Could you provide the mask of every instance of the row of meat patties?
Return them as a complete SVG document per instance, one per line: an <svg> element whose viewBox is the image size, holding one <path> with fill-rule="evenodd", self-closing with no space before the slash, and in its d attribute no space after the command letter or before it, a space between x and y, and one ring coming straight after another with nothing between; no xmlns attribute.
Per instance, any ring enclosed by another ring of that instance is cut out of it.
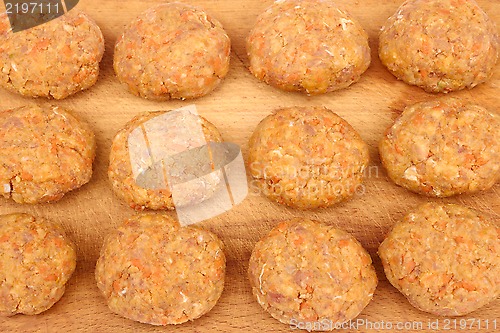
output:
<svg viewBox="0 0 500 333"><path fill-rule="evenodd" d="M97 283L112 311L130 319L157 325L177 324L200 317L215 305L224 288L225 258L222 242L210 231L194 227L182 227L167 215L143 214L131 218L107 237L96 267ZM378 281L370 256L353 236L329 224L294 218L279 224L255 246L249 265L250 284L258 302L274 317L287 324L295 323L307 329L330 329L356 317L371 300ZM430 203L416 209L396 225L378 249L388 279L417 308L434 314L451 316L468 314L499 296L500 243L494 219L467 207ZM298 210L326 207L355 196L363 181L368 161L368 149L361 137L345 120L326 108L293 107L278 110L261 121L250 139L247 163L255 187L272 200ZM428 197L442 197L489 190L500 177L500 123L498 116L481 107L446 98L408 106L380 140L380 155L389 175L397 184ZM53 202L90 180L95 149L94 136L89 126L62 108L30 105L0 113L0 173L3 195L19 203ZM1 298L2 314L11 315L18 313L35 314L50 308L63 294L65 285L75 268L75 248L60 226L25 214L1 216L0 231ZM144 160L140 149L131 154L130 138L138 127L150 143L175 141L171 131L165 131L161 121L167 112L154 112L136 116L114 137L108 175L115 193L134 209L175 209L168 184L161 188L143 188L132 171ZM208 120L190 113L174 121L200 124L206 142L222 142L221 134ZM192 189L184 203L195 205L210 197L222 180L214 177L213 182ZM177 147L180 151L192 148L182 141ZM145 122L151 122L147 132L142 131Z"/></svg>
<svg viewBox="0 0 500 333"><path fill-rule="evenodd" d="M260 80L283 90L303 92L312 95L326 93L345 88L358 81L371 63L368 35L357 20L330 0L285 0L276 2L261 14L246 40L250 71ZM411 85L419 86L429 92L449 92L474 87L488 80L493 74L500 49L499 37L494 23L474 0L411 0L404 3L381 29L379 40L379 55L382 62L397 78ZM230 39L220 22L199 8L180 3L167 3L146 10L125 27L114 48L114 70L119 80L133 94L153 100L184 99L200 97L212 92L228 73L231 49ZM104 37L98 25L86 14L72 10L63 16L33 28L14 33L6 13L0 15L0 86L26 96L61 99L93 86L98 78L100 62L104 52Z"/></svg>
<svg viewBox="0 0 500 333"><path fill-rule="evenodd" d="M226 262L223 244L216 234L198 227L182 227L169 216L152 213L133 216L107 236L96 266L95 277L99 288L111 311L128 319L154 325L179 324L196 319L210 311L216 304L224 289ZM270 315L284 324L308 330L333 330L358 316L371 300L378 282L370 255L352 235L331 225L296 217L280 223L256 244L249 261L248 276L252 291L257 301ZM500 296L500 245L497 227L483 214L463 206L430 203L420 206L395 225L378 249L388 280L419 310L442 316L457 316L469 314ZM0 315L11 316L19 313L33 315L47 310L62 297L66 284L76 267L75 247L59 225L25 214L0 215L0 289Z"/></svg>

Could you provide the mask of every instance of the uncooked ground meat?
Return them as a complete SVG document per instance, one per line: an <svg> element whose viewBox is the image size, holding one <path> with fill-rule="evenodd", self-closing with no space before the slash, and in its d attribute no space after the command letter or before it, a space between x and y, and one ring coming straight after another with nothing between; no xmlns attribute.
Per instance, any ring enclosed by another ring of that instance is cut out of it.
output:
<svg viewBox="0 0 500 333"><path fill-rule="evenodd" d="M474 87L488 80L493 74L500 50L500 40L495 24L479 6L474 0L409 0L404 3L394 15L390 17L382 29L379 39L379 53L382 63L398 78L409 84L419 86L429 92L449 92Z"/></svg>
<svg viewBox="0 0 500 333"><path fill-rule="evenodd" d="M278 110L260 122L249 141L249 150L248 167L257 188L266 196L275 201L295 208L308 209L330 206L352 196L361 189L365 169L369 161L368 148L357 132L347 122L330 110L316 107L292 107Z"/></svg>
<svg viewBox="0 0 500 333"><path fill-rule="evenodd" d="M79 120L66 110L55 106L42 106L30 105L0 112L0 195L12 199L18 203L32 203L53 202L62 198L67 192L76 189L90 181L92 174L92 168L96 147L94 134L87 124Z"/></svg>
<svg viewBox="0 0 500 333"><path fill-rule="evenodd" d="M117 40L114 56L114 69L119 79L135 95L154 100L185 99L200 97L209 93L217 87L228 72L230 58L230 40L219 21L209 16L202 10L189 5L178 3L167 3L146 10L127 26L121 37Z"/></svg>
<svg viewBox="0 0 500 333"><path fill-rule="evenodd" d="M101 31L95 22L85 14L75 10L72 10L66 14L47 23L29 29L14 33L11 29L8 17L5 13L0 14L0 86L23 95L33 97L45 97L57 99L62 99L93 86L97 80L99 72L99 64L104 54L104 39Z"/></svg>
<svg viewBox="0 0 500 333"><path fill-rule="evenodd" d="M458 100L446 98L432 101L419 103L407 107L392 127L388 129L380 144L380 153L382 162L388 172L389 177L397 184L418 193L434 197L446 197L463 193L470 193L490 189L500 178L500 117L480 106L464 103Z"/></svg>
<svg viewBox="0 0 500 333"><path fill-rule="evenodd" d="M334 2L329 0L287 0L277 1L258 17L256 25L247 38L247 50L250 61L250 71L259 79L273 86L286 90L304 92L311 95L324 93L345 88L359 80L361 75L368 69L371 60L368 36L360 24L346 12L338 8Z"/></svg>
<svg viewBox="0 0 500 333"><path fill-rule="evenodd" d="M257 243L251 255L248 272L252 291L259 304L276 319L283 323L290 325L296 323L298 327L310 327L312 331L318 326L322 329L332 330L338 325L355 318L371 300L377 284L377 277L370 257L357 240L348 233L311 220L295 218L278 224L271 232Z"/></svg>
<svg viewBox="0 0 500 333"><path fill-rule="evenodd" d="M197 318L210 311L215 305L223 292L226 262L221 241L212 233L196 227L180 227L176 221L165 215L146 214L132 217L107 237L97 264L95 273L98 286L106 299L110 309L120 315L139 322L157 325L180 324Z"/></svg>
<svg viewBox="0 0 500 333"><path fill-rule="evenodd" d="M500 296L500 229L483 214L460 205L429 203L421 206L407 215L402 221L396 224L379 248L379 252L386 275L391 284L404 294L411 304L423 311L442 316L461 316L476 310Z"/></svg>

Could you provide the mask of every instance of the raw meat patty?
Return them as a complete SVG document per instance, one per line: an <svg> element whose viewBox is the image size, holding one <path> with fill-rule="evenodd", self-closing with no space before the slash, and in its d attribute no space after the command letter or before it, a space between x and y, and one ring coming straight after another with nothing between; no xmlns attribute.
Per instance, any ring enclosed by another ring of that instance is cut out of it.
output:
<svg viewBox="0 0 500 333"><path fill-rule="evenodd" d="M163 152L172 155L185 151L189 148L193 148L192 143L183 141L185 137L173 128L169 131L165 130L165 125L161 119L157 121L152 118L159 117L167 113L164 111L158 112L148 112L137 116L126 124L124 128L117 133L112 143L108 173L115 194L136 210L152 209L157 210L168 209L172 211L175 207L171 190L166 179L163 187L144 187L142 183L138 182L134 170L147 170L155 167L152 164L157 156L151 156L151 146L157 147L162 146ZM213 195L217 189L223 175L219 172L215 172L198 179L198 181L191 181L184 186L184 197L180 199L185 205L199 203ZM180 128L187 123L195 123L201 126L206 142L222 142L221 134L214 125L202 117L192 114L184 116L181 114L168 121ZM134 133L137 129L141 129L140 139L136 137ZM143 130L148 140L144 140ZM173 149L175 143L178 147ZM149 148L145 144L149 142Z"/></svg>
<svg viewBox="0 0 500 333"><path fill-rule="evenodd" d="M67 237L61 227L42 218L36 218L27 214L0 215L0 316L11 316L17 314L35 315L47 310L55 304L62 296L65 290L65 285L70 278L76 267L76 257L74 245Z"/></svg>
<svg viewBox="0 0 500 333"><path fill-rule="evenodd" d="M486 81L493 75L494 69L500 50L500 41L495 24L478 5L474 0L409 0L404 3L394 15L390 17L380 33L379 55L382 62L396 77L409 84L419 86L429 92L449 92L474 87Z"/></svg>
<svg viewBox="0 0 500 333"><path fill-rule="evenodd" d="M215 305L223 290L226 264L221 242L213 233L194 227L180 227L178 223L166 215L149 215L136 215L129 219L106 239L96 266L96 276L97 284L107 301L109 308L114 312L132 320L155 325L179 324L196 319L210 311Z"/></svg>
<svg viewBox="0 0 500 333"><path fill-rule="evenodd" d="M379 252L386 275L391 284L404 294L412 305L423 311L442 316L457 316L464 315L476 310L500 296L500 229L480 213L460 205L429 203L421 206L406 216L402 222L396 224L379 248Z"/></svg>
<svg viewBox="0 0 500 333"><path fill-rule="evenodd" d="M292 107L278 110L260 122L249 141L249 156L248 163L250 172L254 179L254 184L270 199L289 206L302 209L310 209L330 206L352 196L357 191L362 190L363 173L369 162L368 147L354 129L347 122L330 110L317 107Z"/></svg>
<svg viewBox="0 0 500 333"><path fill-rule="evenodd" d="M0 194L6 198L10 198L19 203L26 203L30 204L52 202L59 200L69 191L76 189L90 181L92 174L92 167L96 147L94 134L87 124L79 120L62 108L54 106L42 106L30 105L0 112Z"/></svg>
<svg viewBox="0 0 500 333"><path fill-rule="evenodd" d="M397 184L417 193L433 197L446 197L463 193L470 193L490 189L500 177L500 117L477 105L465 104L457 100L445 98L417 104L407 107L392 127L388 129L379 146L381 159L391 179Z"/></svg>
<svg viewBox="0 0 500 333"><path fill-rule="evenodd" d="M153 100L186 99L200 97L209 93L219 85L228 72L230 57L230 40L219 21L206 14L203 10L182 3L167 3L149 9L140 15L126 27L125 31L116 43L114 57L114 69L120 81L125 84L133 94Z"/></svg>
<svg viewBox="0 0 500 333"><path fill-rule="evenodd" d="M339 9L332 0L286 0L277 1L258 17L257 22L247 39L247 51L250 61L250 70L258 79L278 88L289 91L298 91L313 95L325 93L345 88L358 81L369 66L371 60L368 36L359 23L347 13Z"/></svg>
<svg viewBox="0 0 500 333"><path fill-rule="evenodd" d="M371 258L356 239L346 232L309 220L296 218L281 223L257 243L251 255L248 272L253 293L260 305L276 319L288 325L295 323L297 327L309 327L313 330L320 325L320 330L332 330L335 326L355 318L367 305L371 300L377 284L377 279Z"/></svg>
<svg viewBox="0 0 500 333"><path fill-rule="evenodd" d="M15 33L11 31L9 20L5 13L0 14L0 86L9 90L25 96L36 97L45 97L57 99L62 99L93 86L97 80L99 72L99 64L104 54L104 40L101 30L93 20L85 14L72 9L67 14L41 25Z"/></svg>

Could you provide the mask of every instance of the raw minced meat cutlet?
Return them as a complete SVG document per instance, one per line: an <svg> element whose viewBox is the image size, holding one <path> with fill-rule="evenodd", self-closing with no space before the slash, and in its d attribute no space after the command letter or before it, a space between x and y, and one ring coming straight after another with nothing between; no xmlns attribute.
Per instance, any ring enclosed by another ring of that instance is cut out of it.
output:
<svg viewBox="0 0 500 333"><path fill-rule="evenodd" d="M179 324L196 319L210 311L216 304L223 291L226 264L221 241L212 233L196 227L181 227L176 221L165 215L146 214L134 216L107 237L97 264L95 273L98 286L106 299L109 307L113 312L132 320L155 325Z"/></svg>
<svg viewBox="0 0 500 333"><path fill-rule="evenodd" d="M487 217L483 214L463 206L450 204L427 203L408 214L401 222L397 223L380 246L378 251L387 277L391 284L404 294L412 305L423 311L442 316L461 316L476 310L500 296L500 229Z"/></svg>
<svg viewBox="0 0 500 333"><path fill-rule="evenodd" d="M125 125L114 137L111 149L108 175L115 194L136 210L152 209L157 210L167 209L173 210L175 206L171 188L166 178L162 187L147 186L139 181L137 171L143 171L151 169L159 156L154 156L155 153L172 156L195 147L193 142L184 141L186 137L185 133L181 133L185 126L191 124L200 125L205 142L222 142L221 134L215 126L204 118L194 114L173 113L168 119L169 124L165 124L165 119L161 117L169 114L164 111L148 112L138 115ZM223 176L220 172L213 172L209 170L205 176L182 184L182 187L175 192L183 197L176 197L177 204L189 205L201 202L213 195L217 189ZM152 152L152 147L157 147L153 150L161 150L161 152ZM135 135L140 128L140 135Z"/></svg>
<svg viewBox="0 0 500 333"><path fill-rule="evenodd" d="M301 209L310 209L330 206L350 197L362 188L363 174L369 162L368 147L351 125L329 109L316 107L291 107L278 110L261 121L250 138L249 147L248 167L257 188L270 199L289 206Z"/></svg>
<svg viewBox="0 0 500 333"><path fill-rule="evenodd" d="M38 203L53 202L62 198L67 192L76 189L90 181L92 174L92 167L96 147L94 134L87 124L79 120L66 110L55 106L42 106L30 105L0 112L0 195L12 199L18 203Z"/></svg>
<svg viewBox="0 0 500 333"><path fill-rule="evenodd" d="M418 86L429 92L449 92L474 87L486 81L493 75L494 69L500 50L500 40L495 24L479 6L474 0L409 0L404 3L393 16L389 18L380 33L379 54L382 63L398 78L409 84Z"/></svg>
<svg viewBox="0 0 500 333"><path fill-rule="evenodd" d="M61 298L65 291L65 285L75 270L76 264L76 257L74 245L67 237L60 226L41 218L36 218L27 214L9 214L0 216L0 316L11 316L17 314L35 315L47 310L51 307Z"/></svg>
<svg viewBox="0 0 500 333"><path fill-rule="evenodd" d="M489 112L481 106L464 103L456 99L447 98L414 104L407 107L391 128L388 129L379 146L381 160L387 171L390 178L397 184L417 193L433 197L446 197L463 193L470 193L490 189L500 178L500 119L497 114Z"/></svg>
<svg viewBox="0 0 500 333"><path fill-rule="evenodd" d="M36 97L47 97L57 99L62 99L93 86L97 80L99 72L99 64L104 54L104 40L101 30L93 20L85 14L72 9L65 15L33 28L13 33L6 13L0 14L0 86L25 96Z"/></svg>
<svg viewBox="0 0 500 333"><path fill-rule="evenodd" d="M277 1L258 17L255 26L247 38L247 51L250 61L250 70L258 79L278 88L289 91L298 91L313 95L325 93L345 88L358 81L370 64L371 58L367 34L359 23L345 11L339 9L333 1L327 0L286 0Z"/></svg>
<svg viewBox="0 0 500 333"><path fill-rule="evenodd" d="M313 330L333 330L337 325L353 319L365 308L372 298L378 282L371 258L356 239L344 231L311 220L295 218L278 224L271 232L257 243L251 255L248 272L252 291L259 304L276 319L288 325L298 323L297 327L304 327Z"/></svg>
<svg viewBox="0 0 500 333"><path fill-rule="evenodd" d="M133 94L153 100L186 99L200 97L209 93L219 85L229 70L230 52L230 40L219 21L211 17L201 9L189 5L178 3L166 3L146 10L127 26L123 34L116 43L114 57L114 69L120 81L125 84Z"/></svg>

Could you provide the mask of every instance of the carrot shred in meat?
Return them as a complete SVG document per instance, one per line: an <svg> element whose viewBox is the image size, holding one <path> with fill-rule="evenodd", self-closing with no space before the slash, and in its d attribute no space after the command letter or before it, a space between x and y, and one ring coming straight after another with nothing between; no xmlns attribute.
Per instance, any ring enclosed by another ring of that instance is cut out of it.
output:
<svg viewBox="0 0 500 333"><path fill-rule="evenodd" d="M338 246L342 248L348 246L350 243L351 242L347 239L341 239L343 240L339 240L338 245Z"/></svg>
<svg viewBox="0 0 500 333"><path fill-rule="evenodd" d="M55 274L51 274L47 276L46 276L44 280L47 281L57 281L58 279L57 275Z"/></svg>

